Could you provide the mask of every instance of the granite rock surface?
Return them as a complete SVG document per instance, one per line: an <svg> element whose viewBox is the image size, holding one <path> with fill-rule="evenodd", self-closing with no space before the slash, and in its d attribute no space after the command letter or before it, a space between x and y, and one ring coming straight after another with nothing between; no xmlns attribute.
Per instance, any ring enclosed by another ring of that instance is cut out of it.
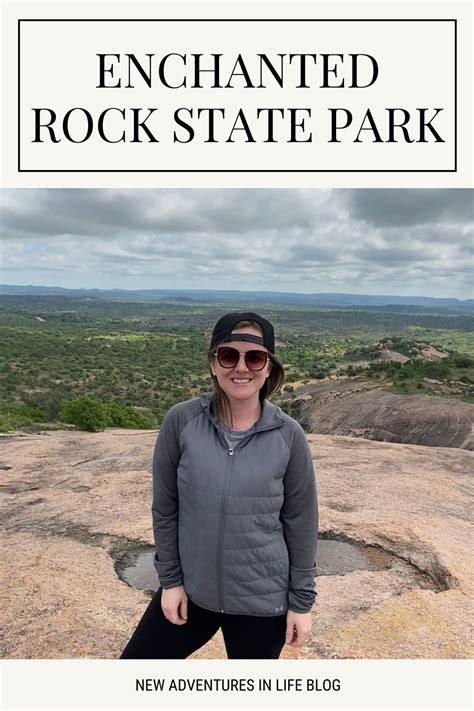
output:
<svg viewBox="0 0 474 711"><path fill-rule="evenodd" d="M302 649L284 648L283 658L463 658L472 657L473 586L473 558L468 541L472 540L472 453L464 450L378 442L341 436L309 435L320 494L320 536L379 548L392 554L393 565L382 570L357 570L341 575L324 575L317 578L318 597L313 612L313 636ZM2 524L3 576L0 605L2 636L0 654L7 658L118 658L148 603L148 593L130 587L117 576L117 559L140 544L151 544L151 458L156 431L109 430L98 434L66 431L0 437L0 508ZM226 657L220 633L194 656L198 658L221 658Z"/></svg>

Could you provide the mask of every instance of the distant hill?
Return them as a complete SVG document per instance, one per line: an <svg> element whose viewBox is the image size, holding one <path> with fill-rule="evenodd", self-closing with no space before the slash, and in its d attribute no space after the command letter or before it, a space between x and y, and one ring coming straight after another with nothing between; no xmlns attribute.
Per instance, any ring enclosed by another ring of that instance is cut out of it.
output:
<svg viewBox="0 0 474 711"><path fill-rule="evenodd" d="M335 293L315 293L311 294L269 291L196 290L192 289L150 289L136 290L114 289L105 290L97 289L70 289L59 287L24 285L10 285L0 284L0 295L30 295L44 296L48 295L65 296L150 300L163 299L227 303L259 302L270 304L281 304L335 308L366 307L398 307L402 306L426 308L473 309L474 299L462 300L454 298L439 298L418 296L374 295Z"/></svg>

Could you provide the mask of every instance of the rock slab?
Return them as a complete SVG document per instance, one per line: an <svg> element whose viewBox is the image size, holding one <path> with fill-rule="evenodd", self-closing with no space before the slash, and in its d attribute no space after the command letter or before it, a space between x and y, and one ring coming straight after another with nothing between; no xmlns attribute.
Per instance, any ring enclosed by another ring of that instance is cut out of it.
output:
<svg viewBox="0 0 474 711"><path fill-rule="evenodd" d="M378 547L395 555L395 565L385 570L357 570L346 574L319 577L311 640L300 651L286 646L282 656L290 658L467 658L472 656L473 585L472 526L469 509L472 499L472 453L463 450L384 443L338 436L309 435L319 489L321 535ZM151 499L151 458L156 432L109 430L103 433L55 432L38 435L0 437L0 509L2 524L3 576L0 610L1 627L4 631L0 652L5 658L118 658L144 610L150 597L120 581L116 571L117 558L141 544L152 544L150 505ZM194 656L198 658L225 658L220 633Z"/></svg>

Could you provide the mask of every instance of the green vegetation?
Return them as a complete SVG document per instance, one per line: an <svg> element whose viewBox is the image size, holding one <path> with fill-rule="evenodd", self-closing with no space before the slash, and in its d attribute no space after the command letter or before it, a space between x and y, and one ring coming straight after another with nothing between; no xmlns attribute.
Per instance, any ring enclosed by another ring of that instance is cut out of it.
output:
<svg viewBox="0 0 474 711"><path fill-rule="evenodd" d="M386 388L397 393L413 393L421 389L427 390L431 393L458 396L467 401L474 401L474 389L469 386L474 385L474 359L465 352L457 352L426 341L413 340L413 328L409 328L410 337L393 336L382 340L378 343L351 350L348 354L349 361L344 372L351 377L355 376L380 379L386 383ZM451 334L450 343L457 343L459 339Z"/></svg>
<svg viewBox="0 0 474 711"><path fill-rule="evenodd" d="M387 387L402 388L404 392L416 392L422 378L462 381L467 385L474 383L472 318L469 314L443 309L436 310L379 308L319 308L254 304L213 304L165 299L154 301L120 300L102 298L2 296L0 300L0 429L9 430L46 423L65 422L94 429L111 426L147 428L159 426L165 413L172 404L211 390L211 383L207 370L206 350L211 330L218 317L228 310L257 310L272 320L276 329L278 354L285 364L289 392L292 383L323 378L336 373L386 379ZM430 344L451 354L444 361L429 363L414 361L409 366L375 361L371 344L390 340L392 349L410 357L413 349L421 344ZM371 361L369 366L359 367L357 361Z"/></svg>
<svg viewBox="0 0 474 711"><path fill-rule="evenodd" d="M44 422L46 418L43 412L39 409L21 403L11 402L2 402L0 405L0 431L17 430L26 427L30 425Z"/></svg>
<svg viewBox="0 0 474 711"><path fill-rule="evenodd" d="M132 429L146 429L153 428L156 423L152 417L139 411L132 407L128 407L118 402L104 402L86 395L70 400L64 401L61 410L60 417L63 422L74 424L81 430L97 432L107 427L120 427Z"/></svg>
<svg viewBox="0 0 474 711"><path fill-rule="evenodd" d="M435 347L444 350L454 351L470 355L474 354L474 331L473 327L460 330L456 330L456 326L454 322L451 330L445 327L441 328L429 328L411 325L407 329L409 336L431 344Z"/></svg>
<svg viewBox="0 0 474 711"><path fill-rule="evenodd" d="M100 400L84 395L72 400L64 402L61 411L61 419L65 422L76 425L81 430L96 432L104 429L106 421L106 411L103 403Z"/></svg>

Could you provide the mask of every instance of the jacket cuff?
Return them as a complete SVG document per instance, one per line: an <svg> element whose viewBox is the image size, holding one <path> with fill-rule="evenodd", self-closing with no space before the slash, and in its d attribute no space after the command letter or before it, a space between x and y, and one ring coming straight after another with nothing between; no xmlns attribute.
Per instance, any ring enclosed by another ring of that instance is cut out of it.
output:
<svg viewBox="0 0 474 711"><path fill-rule="evenodd" d="M290 610L299 613L304 613L312 610L316 595L314 579L316 572L316 566L306 569L296 568L290 565L290 580L288 601Z"/></svg>
<svg viewBox="0 0 474 711"><path fill-rule="evenodd" d="M165 589L179 586L183 584L183 576L181 568L180 561L174 561L160 562L155 552L154 561L154 566L158 574L160 585Z"/></svg>

